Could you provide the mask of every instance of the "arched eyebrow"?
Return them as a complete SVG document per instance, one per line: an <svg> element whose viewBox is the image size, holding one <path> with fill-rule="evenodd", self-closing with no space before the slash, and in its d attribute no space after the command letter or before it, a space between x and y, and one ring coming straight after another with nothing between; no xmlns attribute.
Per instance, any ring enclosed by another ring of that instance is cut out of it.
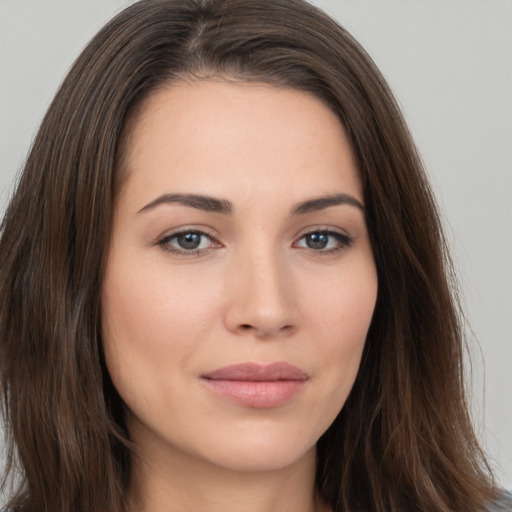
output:
<svg viewBox="0 0 512 512"><path fill-rule="evenodd" d="M299 215L322 210L333 206L344 205L348 205L353 206L359 209L364 213L365 209L362 203L353 196L346 194L333 194L307 200L296 205L291 211L291 215Z"/></svg>
<svg viewBox="0 0 512 512"><path fill-rule="evenodd" d="M143 213L154 209L160 205L178 203L190 207L206 211L229 215L233 214L234 210L234 206L230 201L213 197L195 194L164 194L143 207L138 213ZM307 200L299 203L292 208L290 214L291 216L300 215L325 209L333 206L344 205L348 205L353 206L359 209L364 213L365 209L361 202L351 195L345 194L334 194Z"/></svg>
<svg viewBox="0 0 512 512"><path fill-rule="evenodd" d="M233 206L231 202L224 200L202 195L192 194L164 194L142 208L138 213L143 213L151 210L163 204L169 204L176 203L206 211L229 215L233 213Z"/></svg>

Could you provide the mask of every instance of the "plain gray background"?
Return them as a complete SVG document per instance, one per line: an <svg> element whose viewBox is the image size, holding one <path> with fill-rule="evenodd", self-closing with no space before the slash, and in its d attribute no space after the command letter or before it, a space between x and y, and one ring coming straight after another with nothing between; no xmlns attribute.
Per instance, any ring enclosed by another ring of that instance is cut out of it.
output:
<svg viewBox="0 0 512 512"><path fill-rule="evenodd" d="M316 4L338 19L365 47L387 78L401 105L427 167L445 217L445 224L459 272L468 319L472 329L469 339L473 370L467 381L472 393L473 412L478 433L495 463L499 479L505 487L512 489L512 340L508 322L512 315L512 6L511 0L315 0ZM16 176L43 114L65 73L84 45L112 15L131 2L124 0L0 0L0 216L4 210Z"/></svg>

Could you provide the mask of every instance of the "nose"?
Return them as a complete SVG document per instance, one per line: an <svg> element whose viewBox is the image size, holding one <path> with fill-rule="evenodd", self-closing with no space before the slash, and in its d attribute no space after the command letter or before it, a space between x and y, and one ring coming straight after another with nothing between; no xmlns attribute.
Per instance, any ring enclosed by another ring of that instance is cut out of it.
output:
<svg viewBox="0 0 512 512"><path fill-rule="evenodd" d="M239 335L250 335L260 339L271 339L285 337L295 332L298 326L298 316L294 294L292 276L284 257L280 257L277 251L268 250L255 252L249 256L240 255L228 278L229 282L227 291L228 301L225 317L225 323L228 330Z"/></svg>

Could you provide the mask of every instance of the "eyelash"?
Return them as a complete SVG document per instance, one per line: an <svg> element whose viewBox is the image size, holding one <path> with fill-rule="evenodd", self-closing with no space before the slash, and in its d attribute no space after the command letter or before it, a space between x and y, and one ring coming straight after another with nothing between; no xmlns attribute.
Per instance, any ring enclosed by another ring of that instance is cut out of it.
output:
<svg viewBox="0 0 512 512"><path fill-rule="evenodd" d="M204 231L197 229L185 229L180 231L169 234L160 239L157 243L157 245L167 252L175 254L179 256L189 257L202 255L208 253L213 249L222 245L210 234ZM196 235L202 237L206 237L211 240L212 245L207 248L202 248L187 250L174 247L170 245L171 241L185 235Z"/></svg>
<svg viewBox="0 0 512 512"><path fill-rule="evenodd" d="M197 229L186 229L172 233L161 238L156 244L167 252L186 257L190 257L203 255L222 245L217 239L207 232ZM325 256L334 254L350 247L353 242L353 238L345 234L335 231L327 229L315 229L302 234L294 245L303 240L307 237L315 235L327 236L336 239L337 246L327 249L315 249L308 247L301 247L316 256ZM174 247L170 245L171 241L176 240L179 236L191 235L205 237L211 240L211 245L206 248L200 248L188 250Z"/></svg>
<svg viewBox="0 0 512 512"><path fill-rule="evenodd" d="M336 231L328 229L313 229L315 230L308 231L302 234L298 240L294 245L308 237L314 235L319 235L334 238L337 242L336 246L326 249L315 249L308 247L303 248L316 256L325 256L332 255L351 247L353 243L353 238L346 234Z"/></svg>

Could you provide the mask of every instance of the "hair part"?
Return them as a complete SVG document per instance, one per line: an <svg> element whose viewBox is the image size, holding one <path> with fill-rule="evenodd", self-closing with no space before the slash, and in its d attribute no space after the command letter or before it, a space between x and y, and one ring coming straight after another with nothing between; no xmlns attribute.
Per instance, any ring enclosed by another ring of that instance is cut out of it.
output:
<svg viewBox="0 0 512 512"><path fill-rule="evenodd" d="M32 147L16 191L2 223L0 245L0 383L10 451L8 474L21 467L21 481L8 507L21 512L125 511L133 452L125 420L124 405L111 382L103 358L101 343L101 291L116 197L124 176L123 157L132 126L151 93L175 81L216 79L254 81L306 91L320 98L336 113L346 130L361 173L368 226L379 278L378 298L358 377L343 410L318 443L317 484L321 495L335 512L369 510L380 512L479 510L495 495L491 474L471 426L465 396L462 364L463 338L451 267L436 208L422 165L393 96L371 59L345 30L319 10L301 0L145 0L126 8L97 34L76 61L51 104Z"/></svg>

